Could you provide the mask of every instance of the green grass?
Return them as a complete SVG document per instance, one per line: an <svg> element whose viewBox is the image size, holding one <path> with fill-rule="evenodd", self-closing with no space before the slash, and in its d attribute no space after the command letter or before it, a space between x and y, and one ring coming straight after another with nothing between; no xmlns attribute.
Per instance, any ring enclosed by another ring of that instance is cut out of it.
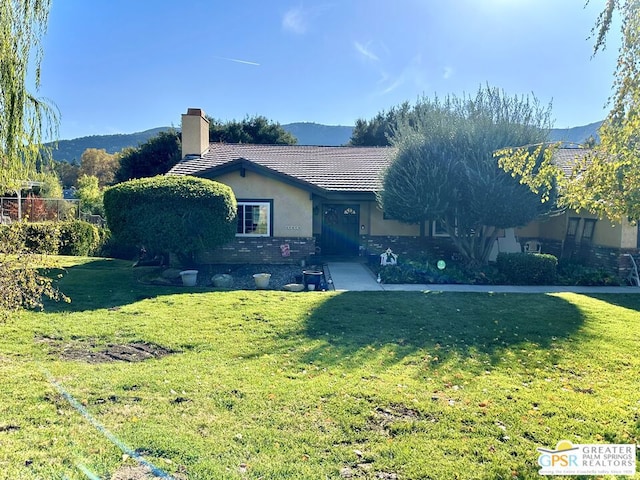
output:
<svg viewBox="0 0 640 480"><path fill-rule="evenodd" d="M116 437L163 470L190 479L303 479L344 478L348 470L357 478L441 479L538 479L536 447L554 447L562 438L577 443L640 443L640 295L543 295L365 292L295 294L275 291L216 291L144 286L136 282L129 264L115 260L63 258L66 271L60 285L73 303L49 305L45 312L28 312L0 326L0 479L85 478L82 467L107 480L121 465L134 463L76 411L47 378L48 373ZM107 345L145 341L173 350L174 354L137 363L114 362L93 364L59 357L63 348L99 351Z"/></svg>

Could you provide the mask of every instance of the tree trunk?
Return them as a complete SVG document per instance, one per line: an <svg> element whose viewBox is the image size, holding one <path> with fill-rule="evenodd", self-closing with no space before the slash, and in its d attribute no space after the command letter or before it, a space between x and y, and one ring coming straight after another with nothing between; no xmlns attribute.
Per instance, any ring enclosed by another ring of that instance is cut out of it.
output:
<svg viewBox="0 0 640 480"><path fill-rule="evenodd" d="M464 234L456 227L451 227L450 222L443 221L444 226L454 245L458 251L470 266L476 267L488 264L488 259L491 253L493 245L497 238L499 231L496 227L490 226L481 226L473 233Z"/></svg>

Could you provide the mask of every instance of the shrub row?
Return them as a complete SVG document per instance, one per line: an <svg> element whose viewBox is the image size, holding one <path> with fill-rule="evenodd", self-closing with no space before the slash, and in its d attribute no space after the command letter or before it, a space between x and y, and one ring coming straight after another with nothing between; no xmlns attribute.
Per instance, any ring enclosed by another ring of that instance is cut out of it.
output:
<svg viewBox="0 0 640 480"><path fill-rule="evenodd" d="M0 242L12 242L13 251L22 250L38 254L56 254L76 256L89 256L98 253L108 237L108 232L84 221L74 220L62 222L40 222L36 223L20 222L9 225L3 225L0 229Z"/></svg>
<svg viewBox="0 0 640 480"><path fill-rule="evenodd" d="M468 279L464 273L454 266L450 266L445 270L440 270L428 262L424 261L414 261L408 260L395 265L389 265L380 267L379 272L380 278L383 283L392 284L446 284L467 283Z"/></svg>
<svg viewBox="0 0 640 480"><path fill-rule="evenodd" d="M558 262L555 256L547 254L505 253L499 253L496 262L499 272L505 277L507 282L511 284L522 285L546 285L555 284L557 273L557 266Z"/></svg>

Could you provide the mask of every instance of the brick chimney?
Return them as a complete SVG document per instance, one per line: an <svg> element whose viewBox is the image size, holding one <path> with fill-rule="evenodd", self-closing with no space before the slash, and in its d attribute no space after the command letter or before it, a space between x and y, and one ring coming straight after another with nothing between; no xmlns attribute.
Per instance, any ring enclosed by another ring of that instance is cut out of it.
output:
<svg viewBox="0 0 640 480"><path fill-rule="evenodd" d="M182 115L182 159L189 155L193 155L202 156L209 148L209 122L206 118L203 110L196 108L188 108L187 113Z"/></svg>

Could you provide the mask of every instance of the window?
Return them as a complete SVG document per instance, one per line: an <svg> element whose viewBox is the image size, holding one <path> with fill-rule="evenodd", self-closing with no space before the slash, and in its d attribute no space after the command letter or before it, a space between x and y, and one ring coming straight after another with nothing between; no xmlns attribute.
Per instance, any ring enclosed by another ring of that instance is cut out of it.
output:
<svg viewBox="0 0 640 480"><path fill-rule="evenodd" d="M437 237L448 237L449 233L447 231L444 227L441 220L434 220L431 224L431 228L432 236Z"/></svg>
<svg viewBox="0 0 640 480"><path fill-rule="evenodd" d="M568 222L567 233L567 237L575 237L577 233L578 226L580 219L581 218L571 217Z"/></svg>
<svg viewBox="0 0 640 480"><path fill-rule="evenodd" d="M594 231L595 227L596 219L584 219L584 224L582 238L585 240L592 240L593 238Z"/></svg>
<svg viewBox="0 0 640 480"><path fill-rule="evenodd" d="M237 220L237 236L271 236L271 202L267 201L238 201Z"/></svg>

